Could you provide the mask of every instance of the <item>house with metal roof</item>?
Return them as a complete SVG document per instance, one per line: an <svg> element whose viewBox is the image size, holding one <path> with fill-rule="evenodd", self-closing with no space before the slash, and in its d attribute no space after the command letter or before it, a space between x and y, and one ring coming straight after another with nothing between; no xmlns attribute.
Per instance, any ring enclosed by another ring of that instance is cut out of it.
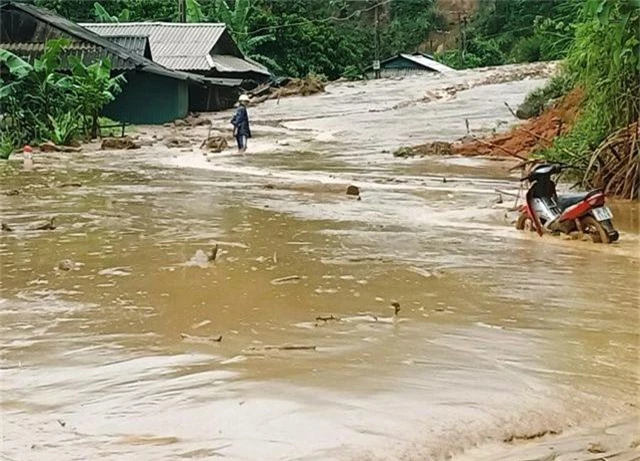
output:
<svg viewBox="0 0 640 461"><path fill-rule="evenodd" d="M175 23L153 22L132 22L130 23L83 23L82 26L108 39L121 36L143 36L148 37L152 57L155 62L170 69L193 73L208 77L239 79L257 84L269 80L270 74L265 67L244 55L233 39L226 25L221 23ZM237 95L232 95L232 101L220 101L222 96L218 94L217 99L194 87L190 94L190 110L215 110L211 105L228 105L234 102Z"/></svg>
<svg viewBox="0 0 640 461"><path fill-rule="evenodd" d="M419 74L424 72L445 74L450 75L456 72L455 69L449 67L435 60L432 56L425 53L415 53L411 54L399 54L380 62L380 66L379 73L382 78L393 77L401 77ZM375 69L371 66L365 70L367 77L372 78L375 74Z"/></svg>
<svg viewBox="0 0 640 461"><path fill-rule="evenodd" d="M189 88L196 88L207 94L214 94L221 90L237 94L237 88L242 81L238 79L210 78L199 75L170 69L151 60L153 56L147 37L139 35L120 35L107 39L51 11L11 0L0 0L0 48L8 50L26 59L32 59L42 53L47 40L65 38L70 40L71 44L65 52L80 57L87 65L99 59L110 59L113 73L124 74L127 81L121 94L105 108L104 115L125 122L141 124L162 123L185 117L189 110Z"/></svg>

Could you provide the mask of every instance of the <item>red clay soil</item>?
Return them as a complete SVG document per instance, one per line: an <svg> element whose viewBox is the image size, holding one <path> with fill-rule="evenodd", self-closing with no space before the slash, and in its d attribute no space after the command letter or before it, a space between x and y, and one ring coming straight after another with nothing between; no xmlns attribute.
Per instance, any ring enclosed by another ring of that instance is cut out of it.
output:
<svg viewBox="0 0 640 461"><path fill-rule="evenodd" d="M482 139L477 139L456 143L451 146L454 154L468 156L519 156L523 158L528 158L530 154L539 149L551 146L554 138L569 131L575 121L583 96L582 89L576 89L563 98L560 103L548 110L538 117L528 120L505 133L496 134Z"/></svg>

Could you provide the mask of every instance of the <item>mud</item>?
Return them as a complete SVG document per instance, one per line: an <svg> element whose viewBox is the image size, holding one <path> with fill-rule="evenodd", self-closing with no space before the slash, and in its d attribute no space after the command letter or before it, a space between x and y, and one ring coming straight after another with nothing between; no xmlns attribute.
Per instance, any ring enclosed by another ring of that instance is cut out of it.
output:
<svg viewBox="0 0 640 461"><path fill-rule="evenodd" d="M131 152L91 151L37 155L35 170L22 171L19 158L0 168L2 222L14 229L1 234L0 379L2 398L2 456L9 460L56 459L176 460L225 458L231 460L517 460L556 459L637 459L639 208L624 202L611 203L622 238L612 246L526 235L512 229L511 198L496 204L497 190L517 191L519 183L509 170L512 163L455 157L395 160L389 153L409 138L452 140L465 134L464 117L474 130L488 129L511 117L503 102L514 105L544 78L478 86L458 93L454 99L393 109L399 102L420 99L424 92L485 75L464 73L451 79L427 78L330 86L320 95L271 101L249 109L256 133L245 156L227 151L207 156L197 147L207 136L208 126L139 128L142 139L178 134L193 143L188 153L156 143ZM225 134L231 113L209 115L215 130ZM33 230L54 216L55 230ZM349 185L359 188L360 201L346 195ZM598 443L605 453L590 453Z"/></svg>
<svg viewBox="0 0 640 461"><path fill-rule="evenodd" d="M455 154L471 156L479 155L492 156L519 156L526 159L536 151L550 147L556 137L568 132L575 122L583 97L583 91L579 89L569 94L555 106L546 111L542 115L515 127L510 131L481 139L452 144L452 150Z"/></svg>

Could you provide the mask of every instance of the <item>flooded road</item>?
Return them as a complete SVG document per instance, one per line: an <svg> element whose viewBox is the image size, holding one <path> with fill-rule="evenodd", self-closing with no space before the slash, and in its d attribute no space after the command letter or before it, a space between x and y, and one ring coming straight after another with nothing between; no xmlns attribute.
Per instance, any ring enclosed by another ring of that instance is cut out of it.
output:
<svg viewBox="0 0 640 461"><path fill-rule="evenodd" d="M472 127L487 129L509 119L503 101L514 104L541 79L475 87L446 102L406 105L390 114L370 111L370 106L393 107L403 100L416 100L432 82L413 81L330 87L328 95L271 102L251 110L257 136L252 140L253 155L216 154L208 159L199 152L150 147L134 154L122 152L39 158L38 169L23 173L16 161L2 165L2 192L21 191L1 198L3 220L15 230L1 235L2 298L0 302L2 422L1 459L120 460L226 459L231 460L348 460L539 459L541 452L508 458L514 440L623 420L625 437L640 436L637 419L639 364L639 267L638 206L624 204L613 205L621 242L611 246L526 235L513 230L512 197L496 204L497 190L518 190L509 162L457 159L396 160L388 153L410 135L422 139L454 138L465 133L462 109L476 115ZM56 215L56 230L29 230ZM361 187L361 201L344 195L349 183ZM206 260L216 243L219 247L215 263ZM228 114L215 115L216 123L223 128ZM626 438L628 460L637 459ZM367 99L367 85L377 88ZM283 120L296 113L301 120Z"/></svg>

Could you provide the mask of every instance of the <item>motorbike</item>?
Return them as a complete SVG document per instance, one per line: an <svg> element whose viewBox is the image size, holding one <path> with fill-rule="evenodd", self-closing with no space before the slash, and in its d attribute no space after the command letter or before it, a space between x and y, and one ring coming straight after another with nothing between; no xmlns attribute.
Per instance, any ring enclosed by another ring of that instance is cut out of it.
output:
<svg viewBox="0 0 640 461"><path fill-rule="evenodd" d="M600 188L583 193L576 193L557 195L556 186L553 176L573 167L563 164L555 163L535 165L526 176L522 177L520 181L529 181L530 186L526 194L525 203L519 207L519 216L516 222L516 229L535 231L540 235L547 233L562 233L569 234L576 231L591 237L592 241L596 243L611 243L618 240L619 234L612 224L613 215L609 207L605 205L605 194Z"/></svg>

